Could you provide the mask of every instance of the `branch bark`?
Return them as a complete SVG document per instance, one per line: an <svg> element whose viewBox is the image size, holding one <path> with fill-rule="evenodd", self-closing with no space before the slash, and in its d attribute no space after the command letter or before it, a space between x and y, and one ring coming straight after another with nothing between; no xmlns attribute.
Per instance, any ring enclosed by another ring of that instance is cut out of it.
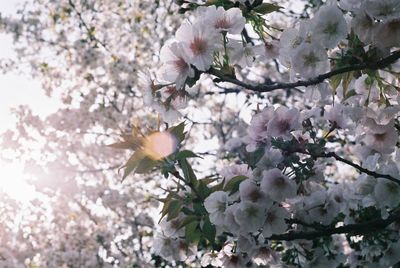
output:
<svg viewBox="0 0 400 268"><path fill-rule="evenodd" d="M361 172L376 178L384 178L389 180L400 185L400 180L399 180L388 174L381 174L367 169L362 167L361 166L350 161L339 156L336 153L332 152L328 152L330 153L326 153L319 155L322 157L332 157L338 161L342 162L355 168Z"/></svg>
<svg viewBox="0 0 400 268"><path fill-rule="evenodd" d="M300 80L296 82L289 83L279 82L267 83L269 84L252 85L245 82L239 80L234 77L223 74L217 70L213 69L209 69L208 73L215 76L224 82L229 82L238 86L257 92L270 92L274 90L281 89L288 89L305 86L306 87L314 85L321 83L325 80L334 76L352 71L369 70L375 70L384 68L396 62L400 57L400 50L397 50L391 54L391 55L380 60L372 63L364 63L353 65L348 66L337 69L307 80Z"/></svg>
<svg viewBox="0 0 400 268"><path fill-rule="evenodd" d="M343 233L355 235L359 235L371 233L385 228L389 225L397 220L400 220L400 213L396 212L391 215L386 219L376 219L368 221L361 223L353 224L349 224L344 226L327 228L323 230L320 230L307 232L291 231L287 233L278 235L273 235L268 238L268 240L291 241L295 240L302 239L312 240L317 238L329 236L335 234L341 234Z"/></svg>
<svg viewBox="0 0 400 268"><path fill-rule="evenodd" d="M382 178L387 179L399 185L400 185L400 180L388 174L383 174L372 171L361 166L336 154L336 153L332 152L317 154L313 154L307 151L301 150L297 151L296 152L308 155L314 158L321 158L321 157L325 158L329 158L331 157L338 161L339 161L348 165L351 166L359 171L375 178Z"/></svg>

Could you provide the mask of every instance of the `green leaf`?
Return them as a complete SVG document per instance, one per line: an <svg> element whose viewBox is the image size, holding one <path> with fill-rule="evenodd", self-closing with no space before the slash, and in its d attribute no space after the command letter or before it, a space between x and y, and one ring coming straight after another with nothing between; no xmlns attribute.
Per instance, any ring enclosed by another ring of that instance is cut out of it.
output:
<svg viewBox="0 0 400 268"><path fill-rule="evenodd" d="M190 215L188 216L181 221L179 225L178 230L197 220L198 220L198 217L193 215Z"/></svg>
<svg viewBox="0 0 400 268"><path fill-rule="evenodd" d="M347 94L346 94L344 99L342 100L344 101L353 96L357 95L357 92L353 89L349 91L348 90Z"/></svg>
<svg viewBox="0 0 400 268"><path fill-rule="evenodd" d="M224 188L225 180L225 178L222 182L212 187L211 190L213 192L218 191L222 191Z"/></svg>
<svg viewBox="0 0 400 268"><path fill-rule="evenodd" d="M341 82L343 77L342 76L341 74L333 76L330 79L330 84L332 88L333 94L334 96L336 93L336 91Z"/></svg>
<svg viewBox="0 0 400 268"><path fill-rule="evenodd" d="M197 183L196 189L202 199L204 199L208 197L211 193L211 190L208 188L206 183L201 180L198 180Z"/></svg>
<svg viewBox="0 0 400 268"><path fill-rule="evenodd" d="M215 240L216 233L216 229L214 225L210 222L209 217L207 217L204 221L203 227L202 229L204 237L211 243L214 244Z"/></svg>
<svg viewBox="0 0 400 268"><path fill-rule="evenodd" d="M344 74L343 75L342 83L343 91L343 96L344 98L347 94L348 88L353 78L353 72L348 72Z"/></svg>
<svg viewBox="0 0 400 268"><path fill-rule="evenodd" d="M140 162L145 157L142 152L138 151L134 153L123 167L125 168L122 180L123 180L131 173L137 168Z"/></svg>
<svg viewBox="0 0 400 268"><path fill-rule="evenodd" d="M179 143L183 141L186 133L184 131L185 123L183 122L178 125L170 128L168 131L176 137Z"/></svg>
<svg viewBox="0 0 400 268"><path fill-rule="evenodd" d="M194 204L193 202L193 206L194 212L198 215L207 215L207 212L205 208L202 203L196 202Z"/></svg>
<svg viewBox="0 0 400 268"><path fill-rule="evenodd" d="M201 238L201 231L198 227L199 223L198 221L193 221L186 226L185 231L185 236L188 243L198 244Z"/></svg>
<svg viewBox="0 0 400 268"><path fill-rule="evenodd" d="M175 200L171 200L169 205L168 208L168 212L167 221L169 221L174 218L176 218L179 214L181 210L182 204L182 202L183 201L174 199Z"/></svg>
<svg viewBox="0 0 400 268"><path fill-rule="evenodd" d="M135 150L139 147L140 147L142 143L142 139L141 138L132 136L132 135L127 134L125 135L121 135L121 138L124 140L111 144L105 146L117 149L130 149Z"/></svg>
<svg viewBox="0 0 400 268"><path fill-rule="evenodd" d="M239 186L241 182L247 179L247 177L243 175L239 175L232 178L231 180L227 182L226 186L224 187L224 191L230 191L230 196L239 190Z"/></svg>
<svg viewBox="0 0 400 268"><path fill-rule="evenodd" d="M184 174L184 177L187 182L189 182L194 185L197 183L197 178L191 166L186 159L182 159L178 161L178 162Z"/></svg>
<svg viewBox="0 0 400 268"><path fill-rule="evenodd" d="M254 8L253 10L258 13L263 15L278 11L283 7L280 6L275 4L267 3L262 3L262 4Z"/></svg>
<svg viewBox="0 0 400 268"><path fill-rule="evenodd" d="M147 156L145 156L139 163L137 167L134 172L140 174L148 173L150 171L159 164L159 162L154 160Z"/></svg>
<svg viewBox="0 0 400 268"><path fill-rule="evenodd" d="M167 214L168 213L172 198L171 194L170 196L169 194L165 199L165 201L161 212L161 216L159 222L160 223L161 221Z"/></svg>
<svg viewBox="0 0 400 268"><path fill-rule="evenodd" d="M260 148L255 151L251 153L248 153L245 155L247 164L251 167L255 167L257 163L258 163L265 153L265 150L261 148Z"/></svg>
<svg viewBox="0 0 400 268"><path fill-rule="evenodd" d="M202 157L189 150L183 150L181 151L176 153L175 157L177 160L189 158L202 158Z"/></svg>

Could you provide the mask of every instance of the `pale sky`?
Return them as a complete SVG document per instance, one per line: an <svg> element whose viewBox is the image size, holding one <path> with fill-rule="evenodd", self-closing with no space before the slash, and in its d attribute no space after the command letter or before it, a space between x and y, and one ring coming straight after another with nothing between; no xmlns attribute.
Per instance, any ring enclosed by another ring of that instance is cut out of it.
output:
<svg viewBox="0 0 400 268"><path fill-rule="evenodd" d="M43 116L56 109L56 101L49 99L44 95L39 82L31 79L31 78L13 73L4 74L0 73L0 86L1 90L0 105L0 133L13 126L15 121L15 119L10 112L10 108L22 105L29 105L32 109L34 113ZM4 34L0 34L0 58L8 58L15 55L12 48L12 38ZM0 12L2 16L10 14L16 11L16 5L25 1L22 0L0 0Z"/></svg>

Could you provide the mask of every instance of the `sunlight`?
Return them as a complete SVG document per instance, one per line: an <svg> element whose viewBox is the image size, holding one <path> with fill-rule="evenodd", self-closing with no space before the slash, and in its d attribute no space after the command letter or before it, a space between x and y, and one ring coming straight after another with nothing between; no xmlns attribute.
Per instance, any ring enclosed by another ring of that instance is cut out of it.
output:
<svg viewBox="0 0 400 268"><path fill-rule="evenodd" d="M26 203L33 199L38 195L34 188L26 182L33 177L23 172L23 166L15 163L8 163L0 160L0 171L1 175L0 182L0 192L4 192L12 198L19 202Z"/></svg>

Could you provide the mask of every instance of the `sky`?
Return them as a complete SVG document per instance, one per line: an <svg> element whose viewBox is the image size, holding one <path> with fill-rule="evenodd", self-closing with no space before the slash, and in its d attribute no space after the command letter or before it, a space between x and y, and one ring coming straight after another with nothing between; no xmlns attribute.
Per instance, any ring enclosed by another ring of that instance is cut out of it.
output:
<svg viewBox="0 0 400 268"><path fill-rule="evenodd" d="M11 113L11 109L23 105L28 105L32 110L34 114L44 117L57 109L57 101L46 96L41 88L40 82L34 80L28 76L12 72L4 74L0 72L0 134L11 128L15 125L16 119ZM0 195L3 191L15 199L24 203L28 201L37 195L33 188L25 182L31 175L24 173L22 164L17 160L10 162L4 162L0 159ZM10 36L0 33L0 59L12 58L15 54L13 50L13 42ZM14 13L17 9L17 4L24 2L24 0L1 0L0 5L0 10L1 16L6 16Z"/></svg>
<svg viewBox="0 0 400 268"><path fill-rule="evenodd" d="M14 125L15 117L10 113L11 108L21 105L29 105L32 109L34 113L43 117L56 109L56 102L45 96L41 88L40 82L21 74L13 73L8 73L6 74L0 73L0 86L1 90L0 105L0 134ZM4 34L0 33L0 58L2 59L11 57L15 54L13 50L12 38ZM14 13L17 9L17 5L25 1L22 0L2 0L0 4L0 12L2 16Z"/></svg>

